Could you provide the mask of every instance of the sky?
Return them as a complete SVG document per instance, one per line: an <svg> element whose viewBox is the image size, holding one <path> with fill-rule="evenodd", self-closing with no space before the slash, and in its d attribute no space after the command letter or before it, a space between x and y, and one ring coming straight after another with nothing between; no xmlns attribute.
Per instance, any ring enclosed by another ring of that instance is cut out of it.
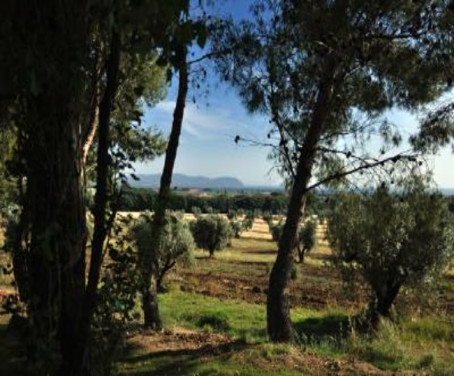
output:
<svg viewBox="0 0 454 376"><path fill-rule="evenodd" d="M266 136L269 130L269 120L263 115L249 114L242 104L239 96L224 83L220 83L213 71L206 85L199 91L192 89L189 93L184 116L183 127L174 172L195 176L218 177L227 176L236 177L247 185L273 186L280 185L282 181L275 168L275 163L267 158L270 148L254 146L241 142L237 144L233 141L236 135L266 143ZM151 109L147 109L143 121L144 125L157 127L166 137L170 133L177 88L173 81L166 98ZM454 156L451 147L445 147L437 156L428 158L429 164L433 169L434 179L440 188L454 188ZM404 139L417 131L418 115L412 114L394 109L384 114L402 130ZM217 8L212 12L221 15L231 15L235 19L247 18L250 1L226 0L218 3ZM134 165L138 174L161 174L164 158L160 157L153 161ZM207 90L206 96L200 93ZM196 97L196 104L191 100Z"/></svg>

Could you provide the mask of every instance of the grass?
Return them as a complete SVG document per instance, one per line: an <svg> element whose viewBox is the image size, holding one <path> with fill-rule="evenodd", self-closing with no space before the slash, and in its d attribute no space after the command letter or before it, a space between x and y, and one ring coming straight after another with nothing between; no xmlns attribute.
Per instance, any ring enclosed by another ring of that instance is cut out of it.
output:
<svg viewBox="0 0 454 376"><path fill-rule="evenodd" d="M169 292L159 296L160 310L165 327L171 334L162 333L154 334L132 331L128 344L137 339L138 346L129 346L117 364L117 375L248 375L253 376L284 375L317 375L336 374L339 370L346 374L379 374L381 369L389 372L404 371L442 376L454 375L454 317L416 312L410 307L397 323L383 322L374 336L362 334L352 328L351 319L365 303L361 297L356 305L347 302L351 297L337 293L339 282L334 271L325 266L331 252L322 240L316 249L307 256L305 264L299 266L301 276L296 282L292 282L289 290L295 307L291 312L297 339L295 346L270 344L266 332L265 288L276 253L276 243L263 238L262 232L259 238L248 237L234 240L232 248L216 253L215 259L208 259L206 251L196 250L197 264L193 269L180 269L170 277ZM8 340L5 317L0 320L0 339L5 340L0 347L0 359L21 359L14 355L14 339ZM452 268L443 280L442 290L447 300L454 289L452 285L454 273ZM0 374L11 374L8 363L0 361ZM184 285L191 285L191 290L181 291ZM313 302L314 298L320 299L321 303ZM260 292L252 293L257 286ZM0 283L9 283L5 278Z"/></svg>

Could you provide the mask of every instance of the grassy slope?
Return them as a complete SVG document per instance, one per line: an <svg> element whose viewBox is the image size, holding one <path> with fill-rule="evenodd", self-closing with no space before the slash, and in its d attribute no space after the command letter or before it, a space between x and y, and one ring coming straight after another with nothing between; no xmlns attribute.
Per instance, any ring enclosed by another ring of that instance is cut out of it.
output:
<svg viewBox="0 0 454 376"><path fill-rule="evenodd" d="M363 336L352 330L349 325L350 317L358 312L350 305L330 304L320 309L299 307L292 310L292 318L300 341L294 346L273 345L267 342L266 332L265 309L264 304L254 304L245 297L232 298L232 293L222 298L202 295L210 293L200 285L198 291L184 292L179 290L182 282L186 283L188 278L196 285L205 281L200 276L211 276L214 280L222 276L232 276L249 278L253 281L258 281L266 276L274 259L275 245L267 239L244 238L233 242L233 248L218 254L215 260L206 260L202 251L198 251L199 261L192 276L174 279L168 293L160 296L160 306L166 328L177 331L181 327L207 334L221 333L231 338L232 343L226 348L222 346L199 350L154 352L151 348L147 353L144 349L132 351L124 361L118 364L122 375L145 374L155 373L165 375L278 375L311 374L323 375L340 369L342 374L381 374L379 368L369 367L369 363L386 371L402 371L446 375L454 374L454 321L451 316L421 315L411 310L396 324L384 323L374 338ZM316 271L325 269L323 260L328 252L326 245L322 245L308 258L306 268L313 268L316 274L309 276L311 281L331 286L332 274L320 274ZM303 284L309 281L308 276L303 276ZM142 351L149 355L136 357Z"/></svg>

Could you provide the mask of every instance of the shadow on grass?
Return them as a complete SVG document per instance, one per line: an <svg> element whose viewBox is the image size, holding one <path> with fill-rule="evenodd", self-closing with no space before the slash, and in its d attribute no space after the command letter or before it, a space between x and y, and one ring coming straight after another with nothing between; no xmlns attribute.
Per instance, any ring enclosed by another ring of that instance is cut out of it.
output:
<svg viewBox="0 0 454 376"><path fill-rule="evenodd" d="M234 342L217 345L207 345L197 349L169 350L155 352L137 356L127 356L119 361L130 366L137 365L132 373L135 375L150 375L152 373L158 375L184 375L189 374L206 375L217 374L216 370L212 370L206 369L205 372L199 369L202 364L208 362L210 357L217 358L223 362L227 361L233 353L255 345L248 345L244 340L239 340ZM127 370L123 370L118 375L129 375Z"/></svg>
<svg viewBox="0 0 454 376"><path fill-rule="evenodd" d="M299 337L305 340L305 339L311 342L319 343L328 340L335 341L347 338L351 330L351 321L348 315L331 315L317 318L308 318L294 323L294 327Z"/></svg>
<svg viewBox="0 0 454 376"><path fill-rule="evenodd" d="M276 249L268 250L252 250L248 249L243 251L244 254L259 255L277 255L277 251Z"/></svg>

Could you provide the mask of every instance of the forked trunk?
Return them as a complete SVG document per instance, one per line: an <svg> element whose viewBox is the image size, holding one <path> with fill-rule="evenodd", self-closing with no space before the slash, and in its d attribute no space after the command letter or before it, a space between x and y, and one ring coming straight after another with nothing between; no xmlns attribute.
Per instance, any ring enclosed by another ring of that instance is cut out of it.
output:
<svg viewBox="0 0 454 376"><path fill-rule="evenodd" d="M97 186L95 198L94 219L94 231L87 287L84 295L80 299L78 304L82 306L83 310L79 325L74 336L62 342L62 349L63 360L60 375L89 375L88 357L91 323L96 303L96 292L99 281L105 240L107 232L106 211L108 196L107 190L109 167L109 127L112 107L117 87L120 53L120 36L116 30L112 35L111 50L107 64L106 83L106 89L100 107L97 158ZM68 328L72 328L73 323L67 322Z"/></svg>

